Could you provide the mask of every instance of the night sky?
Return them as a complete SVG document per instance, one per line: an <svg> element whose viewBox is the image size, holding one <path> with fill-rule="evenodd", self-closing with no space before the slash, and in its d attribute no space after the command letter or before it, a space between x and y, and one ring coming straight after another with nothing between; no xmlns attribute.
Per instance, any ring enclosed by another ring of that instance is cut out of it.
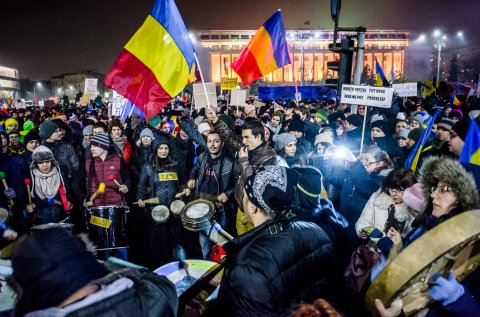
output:
<svg viewBox="0 0 480 317"><path fill-rule="evenodd" d="M48 79L52 76L84 69L97 69L104 74L108 71L123 46L141 25L153 6L154 0L1 0L2 16L0 23L0 65L10 66L18 69L21 77L36 80ZM480 19L480 4L478 0L401 0L343 0L341 15L340 26L351 27L362 25L370 29L392 29L431 33L437 26L452 37L461 30L469 43L480 43L480 34L478 26ZM268 1L250 0L224 1L218 0L176 0L177 4L187 27L192 30L199 29L256 29L277 9L281 7L286 29L308 28L333 29L334 24L330 16L330 0L272 0ZM309 26L304 26L305 21L310 21Z"/></svg>

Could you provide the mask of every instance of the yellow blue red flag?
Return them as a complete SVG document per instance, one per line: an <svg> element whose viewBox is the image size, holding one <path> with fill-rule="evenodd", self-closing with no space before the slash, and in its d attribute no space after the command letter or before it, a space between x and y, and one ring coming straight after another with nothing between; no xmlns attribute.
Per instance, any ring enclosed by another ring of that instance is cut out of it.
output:
<svg viewBox="0 0 480 317"><path fill-rule="evenodd" d="M480 165L480 130L477 123L475 119L471 119L470 126L465 139L463 148L460 156L458 161L465 163L471 163L476 165Z"/></svg>

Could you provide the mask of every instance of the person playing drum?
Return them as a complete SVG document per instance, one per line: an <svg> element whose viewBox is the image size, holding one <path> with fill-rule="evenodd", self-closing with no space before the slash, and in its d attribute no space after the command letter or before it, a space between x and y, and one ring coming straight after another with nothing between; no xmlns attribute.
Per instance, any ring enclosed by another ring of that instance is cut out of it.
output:
<svg viewBox="0 0 480 317"><path fill-rule="evenodd" d="M32 161L30 165L30 171L32 179L32 202L26 205L26 211L34 215L33 224L36 225L59 222L67 218L67 213L72 207L70 196L60 172L59 165L50 149L43 145L36 148L32 154Z"/></svg>
<svg viewBox="0 0 480 317"><path fill-rule="evenodd" d="M144 165L140 176L137 191L138 207L145 207L144 200L155 196L159 200L159 205L170 206L175 197L178 192L178 184L177 167L171 157L169 141L163 138L155 139L154 148L154 156L153 163ZM150 216L151 208L146 208L147 213L146 218L148 222L148 228L145 232L145 254L149 255L146 265L151 268L155 268L171 261L173 249L177 244L182 244L182 226L180 218L171 216L162 223L158 223ZM150 196L148 193L148 188L150 188ZM188 196L190 190L186 189Z"/></svg>

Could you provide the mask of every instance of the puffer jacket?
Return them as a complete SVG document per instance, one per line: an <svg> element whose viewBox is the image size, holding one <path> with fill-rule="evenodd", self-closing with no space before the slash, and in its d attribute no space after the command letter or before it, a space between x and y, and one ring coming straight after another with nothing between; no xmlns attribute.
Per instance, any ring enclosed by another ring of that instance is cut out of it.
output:
<svg viewBox="0 0 480 317"><path fill-rule="evenodd" d="M405 222L402 232L399 233L405 237L407 233L411 230L411 224L414 218L412 214L410 214L407 208L403 203L397 204L394 203L392 197L380 189L373 193L364 208L360 217L356 223L355 228L358 236L360 236L362 229L367 227L372 229L376 228L384 232L390 228L384 228L388 217L388 211L391 205L395 205L395 219L400 222Z"/></svg>
<svg viewBox="0 0 480 317"><path fill-rule="evenodd" d="M71 182L79 167L79 162L74 149L72 145L63 141L50 142L42 141L42 145L48 147L53 153L56 160L59 164L59 167L63 178L68 187Z"/></svg>
<svg viewBox="0 0 480 317"><path fill-rule="evenodd" d="M164 167L159 170L157 170L154 164L147 164L143 167L138 184L136 199L140 199L144 200L150 198L157 197L160 201L159 205L164 205L168 207L175 198L175 196L178 192L178 175L176 167L173 163ZM147 197L147 188L150 187L151 189L150 197Z"/></svg>
<svg viewBox="0 0 480 317"><path fill-rule="evenodd" d="M308 222L303 222L270 220L224 245L227 256L227 260L216 305L207 312L206 316L280 316L289 315L293 306L303 301L310 302L318 298L329 298L331 289L330 280L335 263L334 247L325 232L315 224Z"/></svg>

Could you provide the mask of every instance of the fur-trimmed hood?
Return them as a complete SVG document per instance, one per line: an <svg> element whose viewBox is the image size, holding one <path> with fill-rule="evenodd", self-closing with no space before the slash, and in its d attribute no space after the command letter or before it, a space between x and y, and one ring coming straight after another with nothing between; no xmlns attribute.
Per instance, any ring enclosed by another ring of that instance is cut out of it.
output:
<svg viewBox="0 0 480 317"><path fill-rule="evenodd" d="M431 200L432 187L435 187L439 181L444 181L450 186L458 198L460 205L464 211L475 209L479 207L480 203L475 181L472 175L465 170L458 161L445 157L432 156L425 159L419 172L419 180L422 186L423 194L426 202Z"/></svg>

